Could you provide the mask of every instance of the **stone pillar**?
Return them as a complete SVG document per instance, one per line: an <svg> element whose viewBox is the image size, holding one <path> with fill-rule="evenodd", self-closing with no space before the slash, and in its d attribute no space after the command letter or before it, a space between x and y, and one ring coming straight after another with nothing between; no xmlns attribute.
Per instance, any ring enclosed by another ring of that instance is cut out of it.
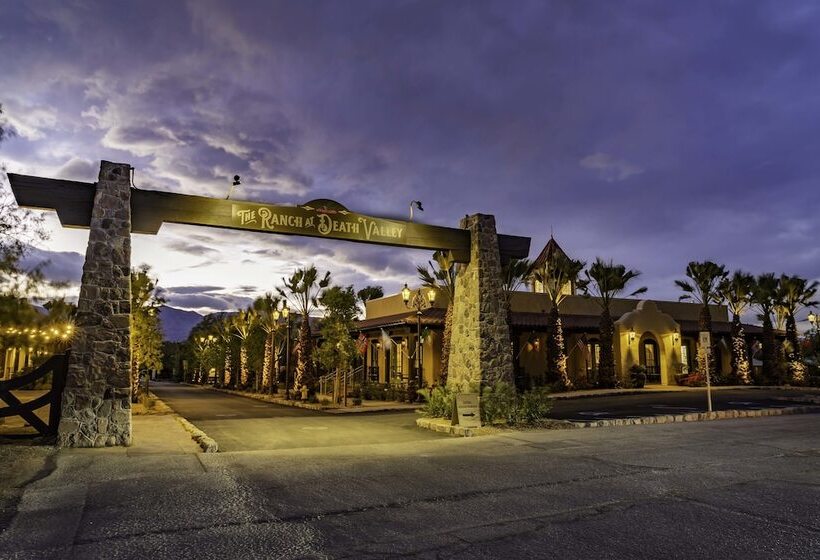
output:
<svg viewBox="0 0 820 560"><path fill-rule="evenodd" d="M503 288L501 278L501 264L494 216L478 214L463 218L461 227L469 230L471 235L470 262L459 266L457 271L447 386L461 392L478 392L480 385L493 385L501 380L513 384L513 360L509 333L503 301Z"/></svg>
<svg viewBox="0 0 820 560"><path fill-rule="evenodd" d="M130 165L102 161L91 218L89 239L83 272L76 320L77 326L69 362L67 380L62 402L62 415L58 432L58 445L66 447L98 447L131 444L130 334L130 254L131 248Z"/></svg>

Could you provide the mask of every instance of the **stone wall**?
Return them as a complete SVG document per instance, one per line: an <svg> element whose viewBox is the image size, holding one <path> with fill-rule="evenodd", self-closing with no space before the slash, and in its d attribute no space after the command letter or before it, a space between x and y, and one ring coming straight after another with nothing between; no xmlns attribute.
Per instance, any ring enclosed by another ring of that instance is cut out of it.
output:
<svg viewBox="0 0 820 560"><path fill-rule="evenodd" d="M130 165L102 161L92 213L89 238L77 311L77 330L73 341L58 433L59 445L69 447L95 447L131 444L130 338L130 232L131 228L130 189Z"/></svg>
<svg viewBox="0 0 820 560"><path fill-rule="evenodd" d="M477 392L480 384L493 385L499 381L513 382L513 369L512 352L503 301L500 257L494 216L478 214L464 218L460 225L471 232L471 261L458 267L453 311L454 315L448 373L448 387L461 391Z"/></svg>

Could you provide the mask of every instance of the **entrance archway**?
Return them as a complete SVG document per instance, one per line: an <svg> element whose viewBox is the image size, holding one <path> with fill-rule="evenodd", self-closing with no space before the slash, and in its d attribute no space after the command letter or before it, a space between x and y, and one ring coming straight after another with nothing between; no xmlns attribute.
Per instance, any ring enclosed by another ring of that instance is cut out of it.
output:
<svg viewBox="0 0 820 560"><path fill-rule="evenodd" d="M647 383L661 383L661 357L659 344L651 334L647 333L642 336L639 348L639 357L640 363L646 370L646 379Z"/></svg>
<svg viewBox="0 0 820 560"><path fill-rule="evenodd" d="M513 371L508 327L502 303L501 264L504 259L528 257L530 238L497 234L494 216L477 214L463 218L458 229L356 214L337 202L321 199L297 206L283 206L135 189L131 183L132 165L102 161L96 184L13 174L7 174L18 206L56 210L62 226L90 228L77 312L77 330L71 354L59 428L59 445L77 447L131 444L130 376L129 372L131 233L157 234L165 222L292 235L310 236L421 249L449 251L458 265L448 385L459 391L474 391L483 383L504 379L512 383Z"/></svg>

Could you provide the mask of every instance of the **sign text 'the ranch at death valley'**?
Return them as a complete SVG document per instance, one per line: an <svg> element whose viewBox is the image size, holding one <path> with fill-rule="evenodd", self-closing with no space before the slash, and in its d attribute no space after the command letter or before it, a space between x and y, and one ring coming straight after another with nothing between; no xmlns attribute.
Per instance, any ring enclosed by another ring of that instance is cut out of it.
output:
<svg viewBox="0 0 820 560"><path fill-rule="evenodd" d="M356 240L392 243L404 243L406 239L406 229L403 223L356 214L343 209L331 208L325 206L313 207L308 205L291 207L287 206L270 206L254 204L232 204L232 218L235 225L247 229Z"/></svg>

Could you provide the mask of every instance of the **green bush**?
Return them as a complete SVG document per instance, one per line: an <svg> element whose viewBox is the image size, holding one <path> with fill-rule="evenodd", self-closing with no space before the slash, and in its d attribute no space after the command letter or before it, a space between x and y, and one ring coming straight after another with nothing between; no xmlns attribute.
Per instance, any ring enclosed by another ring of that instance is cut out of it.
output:
<svg viewBox="0 0 820 560"><path fill-rule="evenodd" d="M515 424L518 414L518 400L515 388L510 384L501 382L494 387L489 387L485 388L480 400L480 411L482 424L492 424L500 421L507 424Z"/></svg>
<svg viewBox="0 0 820 560"><path fill-rule="evenodd" d="M552 401L549 396L551 392L546 388L538 388L518 394L513 386L505 383L499 383L495 387L485 389L480 404L483 425L501 423L511 426L522 425L535 425L547 418L552 406Z"/></svg>
<svg viewBox="0 0 820 560"><path fill-rule="evenodd" d="M518 415L518 422L531 425L535 424L547 418L552 407L553 401L550 397L549 391L544 388L537 388L530 391L524 392L519 398Z"/></svg>
<svg viewBox="0 0 820 560"><path fill-rule="evenodd" d="M429 417L452 418L453 410L456 395L445 387L436 387L431 392L428 398L425 391L421 393L426 397L426 402L422 409L423 414Z"/></svg>
<svg viewBox="0 0 820 560"><path fill-rule="evenodd" d="M535 425L547 419L552 406L550 391L546 388L538 388L519 394L512 385L505 383L500 383L493 387L486 387L480 400L480 409L482 425L502 424L512 426L520 426ZM429 417L452 418L456 394L445 387L435 387L428 396L427 391L420 392L425 398L426 402L422 409L423 414Z"/></svg>

